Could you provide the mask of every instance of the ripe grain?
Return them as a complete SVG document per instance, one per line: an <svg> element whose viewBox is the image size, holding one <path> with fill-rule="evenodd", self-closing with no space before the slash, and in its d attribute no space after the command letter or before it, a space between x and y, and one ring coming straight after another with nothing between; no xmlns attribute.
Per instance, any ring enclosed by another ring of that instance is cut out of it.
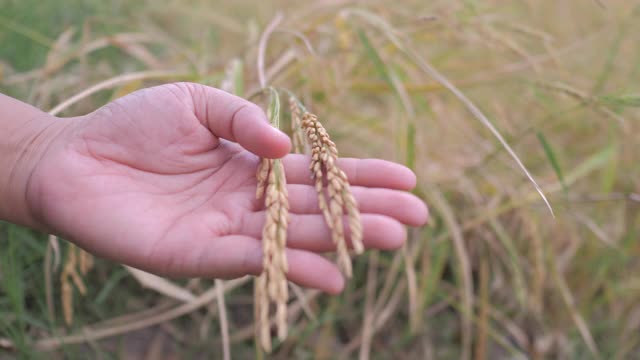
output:
<svg viewBox="0 0 640 360"><path fill-rule="evenodd" d="M279 340L285 340L287 333L287 316L288 284L286 276L288 269L286 254L286 240L289 218L288 214L289 210L288 193L286 186L286 179L281 160L275 160L268 159L262 161L257 172L258 184L257 196L265 195L265 202L266 218L262 233L263 255L263 271L256 281L255 294L256 334L262 347L267 351L271 351L271 341L269 315L270 304L274 303L276 307L276 323ZM266 191L259 189L264 189L264 178L267 174Z"/></svg>
<svg viewBox="0 0 640 360"><path fill-rule="evenodd" d="M310 168L318 198L318 203L327 224L331 231L332 239L336 247L339 266L347 277L352 277L352 267L345 235L343 217L347 215L351 238L351 242L354 250L358 255L364 251L362 240L362 228L359 210L356 201L351 192L349 183L346 175L337 165L338 152L337 148L324 127L315 115L305 111L302 117L301 125L305 132L307 140L311 149L311 159Z"/></svg>

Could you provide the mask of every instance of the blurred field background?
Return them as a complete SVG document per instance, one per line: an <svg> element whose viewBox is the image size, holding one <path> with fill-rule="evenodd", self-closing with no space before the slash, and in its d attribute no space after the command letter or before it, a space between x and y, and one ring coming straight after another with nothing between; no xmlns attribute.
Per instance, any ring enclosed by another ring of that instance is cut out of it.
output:
<svg viewBox="0 0 640 360"><path fill-rule="evenodd" d="M355 260L355 276L339 298L298 288L293 292L290 308L290 336L269 355L259 353L253 341L252 287L248 279L226 282L223 303L212 280L164 280L139 274L98 258L82 280L86 294L73 284L73 320L67 327L62 312L61 273L77 251L62 240L52 247L46 235L0 222L0 358L103 359L223 359L223 344L229 344L233 358L366 359L640 359L640 83L640 5L633 1L552 0L360 1L254 1L220 2L194 1L0 0L0 91L62 116L81 115L139 88L172 81L194 81L216 86L232 85L238 94L259 99L258 64L260 38L270 23L277 26L265 48L264 70L269 84L295 92L322 118L345 156L380 157L408 164L419 175L416 193L430 203L432 218L428 227L410 230L407 246L396 252L371 251ZM477 111L486 116L541 186L556 213L554 218L516 161L483 122Z"/></svg>

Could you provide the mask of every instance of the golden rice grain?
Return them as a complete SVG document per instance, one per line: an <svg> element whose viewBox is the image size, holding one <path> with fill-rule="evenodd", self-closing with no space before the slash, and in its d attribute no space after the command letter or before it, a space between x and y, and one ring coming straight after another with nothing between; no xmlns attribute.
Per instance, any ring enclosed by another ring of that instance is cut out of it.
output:
<svg viewBox="0 0 640 360"><path fill-rule="evenodd" d="M311 152L310 170L317 196L319 207L331 232L332 239L336 246L338 258L337 262L346 277L352 277L352 266L345 235L343 217L347 216L353 248L356 253L362 253L364 249L362 242L362 227L357 203L351 192L346 174L337 166L338 150L325 129L315 115L308 112L292 95L289 100L293 145L295 152ZM256 279L254 291L255 335L261 347L266 351L271 352L270 304L276 304L276 325L279 339L283 341L287 334L287 316L288 284L286 276L288 265L286 257L286 242L289 206L285 171L281 160L261 159L256 172L257 185L256 196L259 200L264 197L266 218L262 234L263 258L263 273ZM279 127L280 104L277 92L271 88L272 96L268 116L274 126Z"/></svg>
<svg viewBox="0 0 640 360"><path fill-rule="evenodd" d="M347 277L352 277L352 266L345 238L343 216L347 215L351 236L351 241L355 252L359 254L365 250L362 241L362 228L359 211L355 199L351 193L350 186L346 175L337 165L338 151L336 145L330 138L326 130L314 114L304 112L301 124L305 132L307 140L311 148L311 157L310 170L313 177L318 198L318 203L327 224L331 231L332 239L336 246L339 266Z"/></svg>
<svg viewBox="0 0 640 360"><path fill-rule="evenodd" d="M258 182L256 190L256 198L261 199L264 195L270 170L271 170L271 165L272 161L269 159L261 159L260 163L257 170L256 177Z"/></svg>
<svg viewBox="0 0 640 360"><path fill-rule="evenodd" d="M73 322L73 290L71 284L66 276L61 278L61 301L63 312L64 319L66 324L69 325Z"/></svg>
<svg viewBox="0 0 640 360"><path fill-rule="evenodd" d="M80 272L83 276L88 274L87 273L93 268L94 263L93 256L87 252L81 249L77 249L79 250L79 268Z"/></svg>
<svg viewBox="0 0 640 360"><path fill-rule="evenodd" d="M73 320L73 289L70 283L73 283L80 293L81 295L85 295L87 291L81 276L78 272L78 268L82 274L85 276L93 265L93 259L91 255L71 244L69 244L67 258L61 274L61 300L65 322L69 326Z"/></svg>
<svg viewBox="0 0 640 360"><path fill-rule="evenodd" d="M268 171L266 185L265 202L266 218L262 233L263 255L263 271L256 281L255 297L256 309L256 333L263 348L267 351L271 351L271 342L269 318L269 305L273 302L276 306L276 322L279 340L284 340L287 334L287 315L288 285L286 275L288 268L286 256L286 237L289 218L288 213L289 207L285 173L281 160L262 160L258 174L259 190L262 176ZM258 190L257 195L261 195L262 191Z"/></svg>
<svg viewBox="0 0 640 360"><path fill-rule="evenodd" d="M291 115L291 120L292 142L294 152L298 153L302 153L306 152L306 144L304 134L302 127L301 110L295 98L291 97L290 96L289 103Z"/></svg>

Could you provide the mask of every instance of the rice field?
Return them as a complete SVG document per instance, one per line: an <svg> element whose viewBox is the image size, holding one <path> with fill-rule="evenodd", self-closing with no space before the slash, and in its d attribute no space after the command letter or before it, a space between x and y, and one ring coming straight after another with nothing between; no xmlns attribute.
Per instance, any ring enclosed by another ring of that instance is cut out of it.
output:
<svg viewBox="0 0 640 360"><path fill-rule="evenodd" d="M62 117L87 114L110 101L141 88L174 81L190 81L227 89L267 107L260 94L269 85L283 94L293 93L320 119L343 156L384 158L405 164L418 174L416 193L430 205L431 219L426 227L408 229L409 240L399 251L367 251L353 259L353 274L341 296L331 296L295 286L289 287L287 339L280 341L273 326L272 353L264 352L255 338L253 280L165 279L90 256L63 240L0 221L0 358L197 359L223 358L225 351L233 358L316 359L640 359L640 110L640 4L621 0L552 0L362 1L330 0L311 2L170 0L161 5L154 1L0 0L0 91ZM290 129L292 118L283 95L282 128Z"/></svg>

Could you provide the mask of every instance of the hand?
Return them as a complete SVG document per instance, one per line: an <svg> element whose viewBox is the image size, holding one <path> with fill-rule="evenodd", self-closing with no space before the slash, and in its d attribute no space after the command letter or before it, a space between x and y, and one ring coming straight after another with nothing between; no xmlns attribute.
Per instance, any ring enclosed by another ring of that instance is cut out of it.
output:
<svg viewBox="0 0 640 360"><path fill-rule="evenodd" d="M49 145L33 171L27 190L27 202L34 216L44 229L60 235L95 254L151 272L174 277L202 277L231 278L260 273L262 264L260 239L264 216L263 206L255 197L258 156L276 158L283 156L290 198L291 218L288 234L289 279L301 285L336 293L342 289L344 280L336 267L318 253L333 250L330 234L318 209L316 195L308 173L308 156L287 154L291 145L287 136L269 125L263 111L256 105L219 90L195 84L180 83L144 89L117 100L86 116L55 121L64 122L64 128ZM362 213L365 245L372 248L393 249L401 246L407 236L401 223L421 226L427 220L427 210L422 201L405 191L415 186L415 175L403 166L380 160L343 159L338 163L348 175Z"/></svg>

